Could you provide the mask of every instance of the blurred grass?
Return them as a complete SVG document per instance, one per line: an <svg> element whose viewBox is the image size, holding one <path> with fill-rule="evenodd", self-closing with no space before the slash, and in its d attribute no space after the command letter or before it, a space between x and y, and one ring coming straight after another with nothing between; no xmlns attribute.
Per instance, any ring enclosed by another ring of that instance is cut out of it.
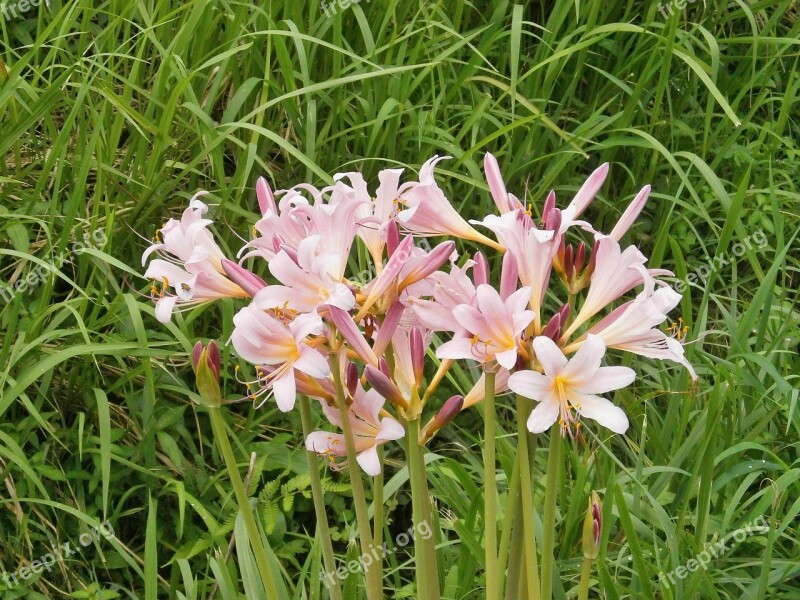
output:
<svg viewBox="0 0 800 600"><path fill-rule="evenodd" d="M16 18L0 21L0 284L12 287L42 266L42 280L0 304L0 513L0 571L14 571L108 518L118 540L97 542L2 598L191 598L238 597L243 564L223 559L234 524L234 506L205 417L192 408L187 352L197 337L228 339L233 304L187 313L166 329L155 322L137 266L147 238L199 188L210 189L218 233L231 249L239 248L233 230L248 231L256 207L253 184L263 173L280 188L356 167L372 178L386 163L417 166L433 153L452 155L441 178L455 204L470 218L492 209L479 165L486 150L498 155L510 188L537 206L553 186L563 204L595 165L610 160L612 175L589 213L596 225L609 227L642 184L653 183L652 201L628 239L682 278L718 255L730 262L714 276L690 286L681 307L701 381L694 390L682 370L640 361L637 385L617 395L634 424L625 440L593 439L569 453L571 485L560 492L557 597L572 594L580 569L580 522L590 488L603 492L606 547L596 579L603 598L796 598L800 568L798 456L798 231L800 6L795 0L692 4L665 20L655 2L417 2L398 0L355 4L328 20L316 2L53 0ZM259 456L253 479L265 525L296 597L324 598L297 418L242 404L228 414L243 468L251 451ZM433 443L428 457L439 507L443 575L453 598L480 598L480 466L475 413L467 413ZM710 565L669 587L657 576L684 564L710 542L764 514L774 528L769 535L752 535ZM351 554L347 488L333 472L327 483L339 556ZM390 484L390 534L407 529L408 511L402 470ZM412 596L406 553L392 557L386 585ZM77 255L73 244L101 229L108 241ZM760 230L768 243L735 256L732 247ZM510 474L516 442L508 435L498 446L501 463ZM454 371L451 386L467 387L475 373ZM501 413L512 431L511 398L500 398ZM237 383L227 380L229 396L243 394ZM542 473L546 450L534 455Z"/></svg>

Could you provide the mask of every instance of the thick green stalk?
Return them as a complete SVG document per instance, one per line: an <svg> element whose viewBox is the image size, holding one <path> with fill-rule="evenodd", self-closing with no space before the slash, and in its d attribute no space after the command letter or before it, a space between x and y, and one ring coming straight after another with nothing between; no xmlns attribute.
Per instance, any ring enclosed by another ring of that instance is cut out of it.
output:
<svg viewBox="0 0 800 600"><path fill-rule="evenodd" d="M521 507L519 499L519 487L520 479L519 475L520 461L519 451L515 456L506 503L505 512L502 525L498 555L498 563L497 567L500 579L498 593L502 594L504 584L503 580L507 565L510 565L509 558L514 522L519 523L520 519ZM519 554L515 545L514 554Z"/></svg>
<svg viewBox="0 0 800 600"><path fill-rule="evenodd" d="M428 510L426 504L430 503L424 464L424 457L419 443L420 423L418 418L407 422L407 460L412 496L412 516L415 535L415 555L417 590L417 599L422 600L439 600L440 595L435 551L432 534L430 539L426 540L419 536L421 525L432 531L433 524L427 521Z"/></svg>
<svg viewBox="0 0 800 600"><path fill-rule="evenodd" d="M540 585L538 573L537 547L535 533L533 499L529 448L528 443L527 417L530 412L525 401L521 396L517 396L518 446L518 455L520 463L519 476L520 480L524 553L527 577L530 582L527 596L528 600L539 600Z"/></svg>
<svg viewBox="0 0 800 600"><path fill-rule="evenodd" d="M561 456L562 436L558 427L553 427L551 431L548 462L548 469L545 486L545 501L543 523L544 523L542 555L541 600L550 600L552 596L552 584L554 561L555 515L561 463Z"/></svg>
<svg viewBox="0 0 800 600"><path fill-rule="evenodd" d="M495 383L495 374L487 370L485 374L484 425L484 503L485 550L486 594L487 600L498 600L500 578L497 566L497 535L496 500L497 496L496 483L496 444Z"/></svg>
<svg viewBox="0 0 800 600"><path fill-rule="evenodd" d="M332 575L336 573L336 566L329 526L325 506L323 489L318 468L318 458L314 452L308 451L306 453L316 518L322 546L323 560L326 572L325 584L328 589L331 600L342 600L342 594L339 583L338 577ZM312 428L310 402L307 396L299 395L299 404L304 438L308 438Z"/></svg>
<svg viewBox="0 0 800 600"><path fill-rule="evenodd" d="M354 438L349 417L349 410L341 377L340 360L337 352L330 352L330 363L333 376L347 455L348 472L349 471L361 546L362 556L373 556L374 547L372 538L367 505L360 468L358 464ZM383 599L382 579L381 572L371 565L365 567L366 590L368 600Z"/></svg>
<svg viewBox="0 0 800 600"><path fill-rule="evenodd" d="M256 563L264 585L267 598L271 600L276 600L280 597L267 558L267 554L251 508L249 498L240 475L234 454L228 438L223 417L219 408L209 408L214 435L226 465L248 535Z"/></svg>
<svg viewBox="0 0 800 600"><path fill-rule="evenodd" d="M588 600L589 595L592 559L584 558L583 562L578 594L578 600Z"/></svg>
<svg viewBox="0 0 800 600"><path fill-rule="evenodd" d="M373 484L373 504L374 508L373 519L373 543L376 548L381 548L383 541L384 513L384 474L382 470L374 479ZM374 564L376 569L381 573L383 568L382 552L377 552ZM378 456L380 464L384 464L384 453L383 446L378 446Z"/></svg>

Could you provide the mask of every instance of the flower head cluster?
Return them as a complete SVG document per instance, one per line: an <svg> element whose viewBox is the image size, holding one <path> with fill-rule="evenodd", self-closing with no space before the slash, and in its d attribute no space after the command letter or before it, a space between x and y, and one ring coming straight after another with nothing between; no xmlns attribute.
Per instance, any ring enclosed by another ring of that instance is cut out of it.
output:
<svg viewBox="0 0 800 600"><path fill-rule="evenodd" d="M373 194L360 173L336 174L332 185L319 189L307 183L274 193L263 178L256 187L261 216L254 226L254 237L240 250L238 263L226 258L208 230L207 207L195 196L180 220L170 220L144 255L144 262L155 252L145 275L154 280L157 318L168 322L175 308L227 297L249 299L235 316L231 344L240 357L255 367L255 379L247 383L251 396L262 402L273 396L280 410L291 411L298 393L317 399L331 426L351 431L360 467L369 474L381 472L376 447L404 436L407 423L420 418L432 404L439 407L419 436L424 443L460 411L481 401L485 392L483 375L464 395L436 403L433 394L456 360L466 360L493 374L497 393L508 389L537 402L527 423L532 432L543 432L558 422L564 433L576 431L582 418L591 418L616 433L624 433L629 425L624 412L601 395L630 385L636 377L632 368L604 365L608 348L683 364L695 377L680 340L660 328L681 297L659 278L670 272L646 267L647 259L638 248L620 243L650 195L646 186L634 199L608 236L580 218L606 180L608 164L596 169L565 208L559 209L552 191L542 205L539 217L506 189L495 157L487 154L484 165L489 189L498 211L472 222L459 215L434 177L434 166L444 158L434 156L423 165L416 179L403 181L403 169L385 169ZM347 454L342 433L319 431L306 438L307 447L334 460ZM484 247L469 257L459 259L454 238ZM499 272L494 280L485 252L497 255ZM428 355L440 359L437 369L425 369ZM446 238L433 247L425 238Z"/></svg>

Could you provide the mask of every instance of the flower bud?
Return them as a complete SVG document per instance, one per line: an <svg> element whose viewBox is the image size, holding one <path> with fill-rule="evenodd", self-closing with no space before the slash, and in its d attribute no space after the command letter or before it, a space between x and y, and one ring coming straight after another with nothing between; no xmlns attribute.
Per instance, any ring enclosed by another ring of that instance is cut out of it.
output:
<svg viewBox="0 0 800 600"><path fill-rule="evenodd" d="M193 350L193 366L196 376L196 386L205 406L212 408L217 408L221 406L222 400L219 383L220 379L220 354L216 343L212 340L206 348L198 341Z"/></svg>
<svg viewBox="0 0 800 600"><path fill-rule="evenodd" d="M359 381L359 376L358 369L355 363L349 362L346 367L345 372L345 376L346 384L350 397L354 397L356 393Z"/></svg>
<svg viewBox="0 0 800 600"><path fill-rule="evenodd" d="M438 431L453 420L461 411L464 405L464 397L457 395L447 399L437 414L428 422L420 433L419 444L424 445L434 437Z"/></svg>
<svg viewBox="0 0 800 600"><path fill-rule="evenodd" d="M263 279L249 270L230 260L223 258L221 262L223 269L230 280L241 288L253 298L258 291L268 286Z"/></svg>
<svg viewBox="0 0 800 600"><path fill-rule="evenodd" d="M589 505L584 522L583 529L582 544L584 557L591 560L595 559L599 552L601 532L602 532L602 519L599 495L593 491L589 500Z"/></svg>
<svg viewBox="0 0 800 600"><path fill-rule="evenodd" d="M473 267L473 280L476 287L479 285L489 282L489 269L487 260L482 253L478 251L474 255L473 259L475 263Z"/></svg>
<svg viewBox="0 0 800 600"><path fill-rule="evenodd" d="M404 409L408 409L408 404L398 388L387 375L380 370L375 368L368 364L365 369L365 375L368 382L380 395L393 404Z"/></svg>
<svg viewBox="0 0 800 600"><path fill-rule="evenodd" d="M542 220L545 224L549 215L551 211L555 208L556 202L556 196L554 190L551 190L548 194L543 207L542 214Z"/></svg>

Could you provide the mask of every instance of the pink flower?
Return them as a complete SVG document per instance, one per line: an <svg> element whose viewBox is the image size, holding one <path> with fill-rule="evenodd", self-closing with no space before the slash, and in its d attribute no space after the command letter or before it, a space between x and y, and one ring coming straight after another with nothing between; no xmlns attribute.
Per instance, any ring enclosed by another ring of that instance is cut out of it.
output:
<svg viewBox="0 0 800 600"><path fill-rule="evenodd" d="M458 359L463 358L475 360L485 364L494 360L501 366L510 370L517 364L518 346L523 331L533 321L535 314L526 308L530 297L530 288L526 287L522 288L510 296L504 301L496 290L488 284L483 284L477 287L476 300L477 307L465 304L457 306L453 311L453 319L472 337L459 337L448 342L439 347L436 354L440 358Z"/></svg>
<svg viewBox="0 0 800 600"><path fill-rule="evenodd" d="M295 369L315 378L327 378L330 372L327 360L321 353L306 343L306 338L311 335L320 335L324 328L320 316L314 312L300 315L287 324L251 304L239 311L234 317L234 329L231 340L235 350L244 359L257 366L277 366L272 372L259 371L266 389L272 389L279 409L287 413L294 407L296 395Z"/></svg>
<svg viewBox="0 0 800 600"><path fill-rule="evenodd" d="M670 271L659 269L648 270L644 268L647 258L634 246L629 246L623 251L617 241L609 236L598 240L592 259L594 264L590 287L582 306L571 325L562 336L561 341L565 340L585 322L627 292L657 275L671 275Z"/></svg>
<svg viewBox="0 0 800 600"><path fill-rule="evenodd" d="M628 420L623 411L608 400L596 395L625 387L634 381L636 372L626 367L600 367L605 351L605 346L601 338L590 334L578 352L569 361L560 349L549 337L539 336L532 343L537 359L544 369L544 374L530 370L515 372L509 377L508 386L512 391L538 402L527 422L528 429L533 433L542 433L560 419L562 432L571 431L571 427L578 424L578 416L593 419L615 433L623 434L629 426Z"/></svg>
<svg viewBox="0 0 800 600"><path fill-rule="evenodd" d="M681 342L656 328L667 319L667 315L680 301L682 296L666 285L655 289L655 282L651 280L645 282L645 288L635 299L620 306L614 310L590 329L588 333L593 334L602 339L607 347L635 353L637 355L680 363L688 369L693 379L698 378L691 364L686 360ZM578 348L583 344L583 340L579 340L564 349L567 353Z"/></svg>
<svg viewBox="0 0 800 600"><path fill-rule="evenodd" d="M519 279L522 285L531 288L530 306L533 311L540 315L541 306L549 281L553 260L557 252L560 238L556 231L538 229L528 215L520 209L500 216L489 215L481 223L494 232L502 246L515 257Z"/></svg>
<svg viewBox="0 0 800 600"><path fill-rule="evenodd" d="M261 309L288 308L305 313L310 312L327 305L338 307L348 312L355 306L355 298L348 286L335 278L340 266L340 257L329 254L319 254L320 236L315 235L302 240L297 248L296 261L284 249L277 253L269 262L269 269L273 276L284 285L270 285L259 291L255 297L255 303Z"/></svg>
<svg viewBox="0 0 800 600"><path fill-rule="evenodd" d="M378 173L379 184L374 199L370 198L365 185L361 188L369 201L361 205L356 214L360 226L358 234L364 242L372 258L373 263L379 268L383 263L383 255L387 240L387 227L392 218L396 215L399 192L399 181L404 169L384 169ZM352 180L357 176L359 183L364 179L358 174L345 174Z"/></svg>
<svg viewBox="0 0 800 600"><path fill-rule="evenodd" d="M422 235L448 235L477 242L496 248L499 247L494 241L479 233L465 221L452 205L434 179L433 172L436 163L449 157L434 156L424 163L420 171L419 183L407 184L400 189L400 201L407 207L396 215L399 222L410 232Z"/></svg>
<svg viewBox="0 0 800 600"><path fill-rule="evenodd" d="M452 264L449 274L439 270L426 279L432 286L430 293L431 299L425 299L411 296L407 301L418 321L427 329L434 331L453 331L452 314L454 308L461 304L471 304L476 295L476 287L472 280L467 273L470 268L475 269L476 261L468 260L462 267Z"/></svg>
<svg viewBox="0 0 800 600"><path fill-rule="evenodd" d="M356 388L352 401L348 409L348 417L354 440L358 464L367 475L375 476L381 473L381 464L378 457L377 449L379 445L404 437L405 431L402 425L392 417L380 415L384 402L383 397L375 390L365 391L359 382ZM343 434L320 431L310 433L306 440L307 449L316 453L334 456L347 456L346 445ZM338 408L322 403L323 411L330 422L341 429L343 423Z"/></svg>
<svg viewBox="0 0 800 600"><path fill-rule="evenodd" d="M143 277L162 283L161 291L153 286L152 295L158 297L155 312L156 318L163 323L169 322L176 305L192 306L226 297L244 298L250 297L250 293L227 277L224 263L227 259L206 227L213 222L202 217L209 210L204 203L197 199L201 192L191 200L180 220L170 219L159 231L162 240L150 246L143 254L142 265L146 263L151 254L156 253L164 258L152 259ZM170 286L175 293L166 293Z"/></svg>

